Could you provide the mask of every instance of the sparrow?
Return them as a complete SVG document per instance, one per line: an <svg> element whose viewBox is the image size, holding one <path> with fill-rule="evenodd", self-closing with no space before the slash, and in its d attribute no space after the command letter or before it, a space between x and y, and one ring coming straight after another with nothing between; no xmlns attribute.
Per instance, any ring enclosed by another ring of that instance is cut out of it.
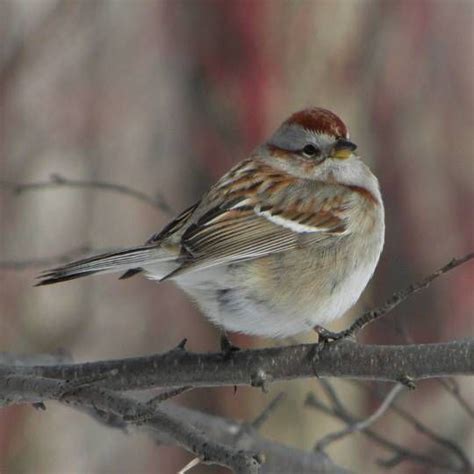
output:
<svg viewBox="0 0 474 474"><path fill-rule="evenodd" d="M326 324L342 316L357 300L373 275L384 244L384 208L377 178L355 152L357 147L350 139L347 127L337 115L326 109L315 107L293 113L276 131L269 140L254 150L249 157L236 165L216 182L200 199L141 245L76 261L43 273L37 286L52 284L100 273L123 272L122 279L141 273L146 277L159 282L172 280L188 294L212 322L225 331L275 338L292 336Z"/></svg>

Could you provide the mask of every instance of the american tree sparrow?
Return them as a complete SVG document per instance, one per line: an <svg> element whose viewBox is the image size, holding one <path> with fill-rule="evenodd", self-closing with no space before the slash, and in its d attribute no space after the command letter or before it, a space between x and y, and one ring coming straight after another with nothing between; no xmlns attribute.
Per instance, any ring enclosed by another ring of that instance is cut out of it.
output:
<svg viewBox="0 0 474 474"><path fill-rule="evenodd" d="M345 124L333 112L320 108L311 108L296 113L286 120L269 140L217 181L199 201L183 212L158 233L152 236L144 245L80 260L44 273L38 285L46 285L98 273L125 272L121 278L127 278L139 272L156 281L172 280L194 299L210 320L225 330L270 337L284 337L297 334L340 317L356 302L374 272L384 243L384 209L377 179L355 153L356 145L351 142Z"/></svg>

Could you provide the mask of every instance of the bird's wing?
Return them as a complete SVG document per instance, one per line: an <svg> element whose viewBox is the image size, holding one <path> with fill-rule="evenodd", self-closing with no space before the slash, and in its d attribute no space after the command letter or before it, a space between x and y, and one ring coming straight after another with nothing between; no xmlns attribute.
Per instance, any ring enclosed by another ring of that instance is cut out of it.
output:
<svg viewBox="0 0 474 474"><path fill-rule="evenodd" d="M173 278L183 273L244 260L267 256L275 253L297 248L319 240L339 236L347 232L349 215L352 204L352 193L346 187L292 177L267 165L249 161L242 164L232 170L219 181L187 218L185 229L180 238L181 254L181 266L164 278Z"/></svg>
<svg viewBox="0 0 474 474"><path fill-rule="evenodd" d="M145 242L144 247L149 247L153 248L160 247L167 247L171 255L176 254L177 257L180 253L179 240L179 236L180 232L187 224L194 211L200 205L200 200L193 205L186 209L170 222L160 231L154 234ZM121 280L130 278L135 275L143 272L143 267L133 267L135 268L130 268L119 277Z"/></svg>
<svg viewBox="0 0 474 474"><path fill-rule="evenodd" d="M178 235L183 228L188 224L193 214L196 209L200 204L200 200L182 212L174 219L170 222L159 232L154 234L147 240L146 244L156 244L161 243L165 241L169 238L173 239L173 235L174 236Z"/></svg>

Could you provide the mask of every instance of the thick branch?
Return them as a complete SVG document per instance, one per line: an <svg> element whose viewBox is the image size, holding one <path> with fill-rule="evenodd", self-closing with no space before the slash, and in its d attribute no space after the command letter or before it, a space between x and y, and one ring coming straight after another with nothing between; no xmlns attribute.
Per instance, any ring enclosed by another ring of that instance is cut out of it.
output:
<svg viewBox="0 0 474 474"><path fill-rule="evenodd" d="M250 474L259 472L259 463L250 453L229 447L219 442L213 442L202 432L187 422L179 419L162 410L154 408L152 415L148 413L148 407L134 400L125 397L111 391L93 387L86 387L60 397L62 401L76 405L93 407L132 420L141 420L146 418L143 424L167 437L177 444L200 457L203 462L228 466L237 474Z"/></svg>
<svg viewBox="0 0 474 474"><path fill-rule="evenodd" d="M323 345L317 344L306 344L284 347L255 350L243 350L227 355L220 353L201 354L188 352L182 349L175 349L163 354L141 357L76 364L43 365L24 367L0 365L0 377L8 374L29 375L73 381L105 379L96 383L113 390L129 390L155 387L202 386L245 385L261 386L268 382L307 377L340 377L371 380L398 381L406 377L418 379L457 375L474 375L474 339L445 343L396 346L365 345L346 340Z"/></svg>
<svg viewBox="0 0 474 474"><path fill-rule="evenodd" d="M301 450L271 441L259 435L252 423L249 425L241 424L232 420L204 413L172 403L166 402L163 407L169 414L187 421L204 432L212 439L218 440L223 443L241 449L245 446L249 450L264 454L265 460L261 467L262 474L292 473L305 474L315 473L324 474L328 473L341 474L349 472L335 465L325 454Z"/></svg>
<svg viewBox="0 0 474 474"><path fill-rule="evenodd" d="M35 398L35 402L43 402L49 400L55 400L81 408L89 408L102 411L119 417L128 423L138 423L158 432L163 437L195 454L205 462L218 464L230 467L236 474L250 474L259 472L259 464L250 453L237 450L220 443L211 441L206 435L190 424L171 415L164 411L121 395L106 389L88 385L78 387L76 383L36 377L27 376L23 377L14 375L1 378L2 392L11 392L2 394L1 399L19 400L18 394L24 393Z"/></svg>

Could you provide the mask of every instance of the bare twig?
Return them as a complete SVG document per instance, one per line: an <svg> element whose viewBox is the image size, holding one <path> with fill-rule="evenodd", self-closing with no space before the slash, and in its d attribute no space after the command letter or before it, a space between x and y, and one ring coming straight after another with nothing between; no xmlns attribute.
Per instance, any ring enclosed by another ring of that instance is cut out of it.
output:
<svg viewBox="0 0 474 474"><path fill-rule="evenodd" d="M162 392L152 398L146 402L146 405L151 408L156 408L160 404L167 400L168 400L188 391L192 390L193 387L189 386L182 386L184 387L179 387Z"/></svg>
<svg viewBox="0 0 474 474"><path fill-rule="evenodd" d="M388 394L375 412L367 418L348 425L345 429L336 432L330 433L318 441L315 447L315 450L322 451L326 449L328 445L346 436L355 432L362 432L367 429L386 412L399 394L405 387L401 384L396 384Z"/></svg>
<svg viewBox="0 0 474 474"><path fill-rule="evenodd" d="M409 461L439 469L462 473L463 469L458 469L454 467L444 459L435 459L407 448L398 444L368 428L360 433L367 437L382 447L394 453L394 455L390 460L390 466L384 461L378 461L382 465L386 465L386 467L393 467L404 461ZM311 392L307 398L305 404L310 407L314 408L328 415L339 419L348 425L357 424L357 419L347 411L343 406L341 410L329 406L322 402Z"/></svg>
<svg viewBox="0 0 474 474"><path fill-rule="evenodd" d="M390 407L391 410L408 423L419 432L438 445L449 451L458 458L464 470L463 472L472 472L473 467L470 461L462 449L453 441L440 435L435 432L406 410L401 407L396 403L393 403ZM374 393L380 400L384 397L376 391L374 392L368 389L370 393Z"/></svg>
<svg viewBox="0 0 474 474"><path fill-rule="evenodd" d="M270 416L276 409L278 407L285 397L285 393L281 392L276 396L275 396L265 408L254 420L251 424L252 427L257 430L260 429L263 424L268 420Z"/></svg>
<svg viewBox="0 0 474 474"><path fill-rule="evenodd" d="M435 443L454 454L459 460L462 466L462 472L472 472L472 466L468 458L462 449L455 442L436 433L428 427L413 415L406 410L399 406L398 402L393 402L388 406L389 410L395 413L403 419L419 432ZM323 379L319 380L335 411L341 413L346 411L340 399L330 383ZM358 382L352 382L356 387L376 396L382 402L385 400L387 395L383 394L378 390ZM394 461L388 461L390 465Z"/></svg>
<svg viewBox="0 0 474 474"><path fill-rule="evenodd" d="M26 183L18 183L6 181L0 181L0 187L17 194L25 192L56 188L89 188L112 192L127 195L160 210L168 215L172 215L174 211L167 202L163 196L159 195L152 197L147 194L124 185L94 180L77 180L69 179L54 173L49 181ZM33 258L18 260L6 260L0 261L0 269L17 270L60 264L68 261L75 257L79 257L92 252L99 253L111 251L116 249L92 249L87 243L64 254L51 257Z"/></svg>
<svg viewBox="0 0 474 474"><path fill-rule="evenodd" d="M338 333L334 333L327 331L327 336L331 339L338 339L350 337L362 329L369 324L387 314L413 294L428 287L430 283L442 275L450 271L468 261L474 258L474 251L460 258L454 258L446 265L419 281L410 285L406 288L395 293L381 306L365 313L356 320L349 328Z"/></svg>
<svg viewBox="0 0 474 474"><path fill-rule="evenodd" d="M460 392L459 386L455 380L451 379L439 379L439 383L456 399L459 404L466 412L470 417L474 419L474 410L465 399Z"/></svg>
<svg viewBox="0 0 474 474"><path fill-rule="evenodd" d="M332 384L328 380L322 379L318 379L319 382L331 404L336 411L344 412L345 408L342 402Z"/></svg>
<svg viewBox="0 0 474 474"><path fill-rule="evenodd" d="M171 215L174 211L162 195L158 194L154 197L135 189L119 184L96 180L82 180L66 178L58 174L52 174L49 181L44 181L28 183L17 183L6 181L0 181L0 187L8 189L15 193L19 194L24 192L35 191L54 188L87 188L113 192L129 196L150 205L156 209L160 210L166 214Z"/></svg>
<svg viewBox="0 0 474 474"><path fill-rule="evenodd" d="M183 387L179 387L172 389L164 391L155 396L148 400L145 404L147 411L141 418L127 419L125 420L130 421L136 424L142 423L146 421L153 416L155 407L156 408L165 401L175 397L185 392L189 391L194 388L190 386L185 386Z"/></svg>
<svg viewBox="0 0 474 474"><path fill-rule="evenodd" d="M185 474L195 467L201 463L201 459L199 457L195 457L187 464L181 469L179 470L177 474Z"/></svg>

